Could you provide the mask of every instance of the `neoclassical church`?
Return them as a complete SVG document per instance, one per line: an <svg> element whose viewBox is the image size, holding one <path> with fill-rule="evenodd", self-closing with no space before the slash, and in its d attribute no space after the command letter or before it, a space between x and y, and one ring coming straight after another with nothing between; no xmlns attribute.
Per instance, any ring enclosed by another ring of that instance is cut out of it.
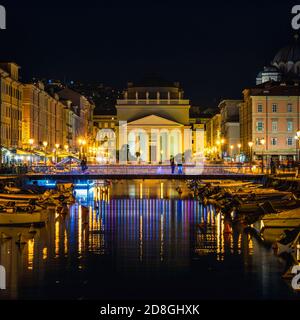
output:
<svg viewBox="0 0 300 320"><path fill-rule="evenodd" d="M189 113L190 105L188 100L183 98L183 91L177 82L173 83L165 81L159 78L147 78L140 82L132 83L128 83L128 87L124 92L123 99L117 100L116 108L117 110L117 119L119 123L118 132L118 141L119 151L125 145L129 146L130 155L138 155L142 162L161 163L169 161L170 157L189 152L192 153L192 137L186 129L190 129L189 120ZM204 143L204 131L203 133L203 145Z"/></svg>

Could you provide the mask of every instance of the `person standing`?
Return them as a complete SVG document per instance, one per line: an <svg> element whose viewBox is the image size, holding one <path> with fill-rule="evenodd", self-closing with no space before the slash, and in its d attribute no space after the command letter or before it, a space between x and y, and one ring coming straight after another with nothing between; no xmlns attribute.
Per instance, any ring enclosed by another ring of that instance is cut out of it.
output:
<svg viewBox="0 0 300 320"><path fill-rule="evenodd" d="M175 166L176 168L175 164L175 160L173 156L172 155L170 159L171 171L173 175L175 172Z"/></svg>

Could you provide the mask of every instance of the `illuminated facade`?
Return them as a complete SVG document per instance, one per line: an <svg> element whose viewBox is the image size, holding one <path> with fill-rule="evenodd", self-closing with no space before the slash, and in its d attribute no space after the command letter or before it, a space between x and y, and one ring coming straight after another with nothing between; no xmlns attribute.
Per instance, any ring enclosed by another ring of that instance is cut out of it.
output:
<svg viewBox="0 0 300 320"><path fill-rule="evenodd" d="M87 144L92 145L94 141L93 132L93 111L95 107L93 102L91 100L77 92L66 87L58 92L59 99L62 101L68 102L71 110L73 118L72 125L72 130L73 138L72 140L73 146L80 147L79 144L80 139L84 140Z"/></svg>
<svg viewBox="0 0 300 320"><path fill-rule="evenodd" d="M189 100L183 98L183 92L178 83L170 83L156 79L156 81L146 80L141 83L129 83L127 88L124 93L124 98L117 100L117 119L120 125L116 128L117 134L119 151L128 144L129 152L134 158L136 156L141 162L150 163L160 163L169 162L170 157L174 157L183 155L187 158L190 158L194 152L203 152L204 146L204 127L198 128L199 133L193 148L193 135L189 119L189 111L190 107Z"/></svg>
<svg viewBox="0 0 300 320"><path fill-rule="evenodd" d="M21 148L22 144L22 106L23 88L23 84L19 82L19 66L14 63L1 63L0 66L0 147L6 149L15 148L13 149ZM3 155L2 153L1 160Z"/></svg>
<svg viewBox="0 0 300 320"><path fill-rule="evenodd" d="M206 155L210 157L211 158L219 158L221 155L221 115L219 114L215 114L206 124Z"/></svg>
<svg viewBox="0 0 300 320"><path fill-rule="evenodd" d="M242 100L222 100L218 107L219 107L221 118L221 142L223 142L222 148L222 152L224 156L233 156L238 154L242 150L239 150L240 142L240 132L239 111L240 105L242 102Z"/></svg>
<svg viewBox="0 0 300 320"><path fill-rule="evenodd" d="M44 89L44 85L40 82L33 84L28 84L24 85L23 114L23 148L38 147L43 147L43 142L47 142L49 148L54 148L55 144L64 145L65 137L66 124L64 120L64 104L59 101L59 97L55 94L52 96L47 93Z"/></svg>
<svg viewBox="0 0 300 320"><path fill-rule="evenodd" d="M241 131L241 139L243 147L250 153L249 141L253 143L252 151L254 155L259 157L263 155L271 157L275 157L281 160L292 158L296 159L297 151L297 144L294 138L299 127L299 122L300 116L299 107L300 89L298 83L289 84L285 83L276 83L268 82L250 89L244 89L244 101L241 105L240 113ZM265 144L260 143L264 140Z"/></svg>

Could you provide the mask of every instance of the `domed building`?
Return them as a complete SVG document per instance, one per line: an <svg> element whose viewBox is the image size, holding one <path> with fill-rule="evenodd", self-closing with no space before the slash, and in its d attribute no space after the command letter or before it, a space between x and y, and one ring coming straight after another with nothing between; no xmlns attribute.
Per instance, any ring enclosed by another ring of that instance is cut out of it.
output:
<svg viewBox="0 0 300 320"><path fill-rule="evenodd" d="M255 159L260 160L263 167L264 158L267 164L271 158L281 161L294 160L300 161L300 155L298 147L298 141L294 138L300 127L300 43L296 36L294 43L279 50L272 61L271 66L265 67L263 71L259 73L256 80L257 85L243 90L244 100L240 106L240 135L243 148L247 150L249 157Z"/></svg>
<svg viewBox="0 0 300 320"><path fill-rule="evenodd" d="M260 72L259 73L256 79L256 84L259 85L266 82L271 81L281 81L282 75L278 68L274 66L270 66L268 67L264 67L264 70Z"/></svg>
<svg viewBox="0 0 300 320"><path fill-rule="evenodd" d="M270 81L293 80L300 78L300 44L298 40L298 36L296 34L294 43L290 45L284 47L279 50L272 61L270 66L264 67L264 70L259 73L256 79L256 84L259 85L266 82Z"/></svg>
<svg viewBox="0 0 300 320"><path fill-rule="evenodd" d="M294 44L285 47L279 50L278 52L275 56L272 62L272 66L276 67L282 74L287 75L293 75L300 76L300 45L297 39Z"/></svg>

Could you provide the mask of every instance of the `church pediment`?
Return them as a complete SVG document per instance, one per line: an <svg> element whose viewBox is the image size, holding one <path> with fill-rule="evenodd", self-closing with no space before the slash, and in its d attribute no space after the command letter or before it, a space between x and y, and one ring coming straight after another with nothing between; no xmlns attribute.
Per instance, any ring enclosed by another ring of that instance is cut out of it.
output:
<svg viewBox="0 0 300 320"><path fill-rule="evenodd" d="M143 117L141 118L127 123L128 126L140 126L163 127L181 127L184 125L173 121L159 116L153 115L148 115L150 116Z"/></svg>

